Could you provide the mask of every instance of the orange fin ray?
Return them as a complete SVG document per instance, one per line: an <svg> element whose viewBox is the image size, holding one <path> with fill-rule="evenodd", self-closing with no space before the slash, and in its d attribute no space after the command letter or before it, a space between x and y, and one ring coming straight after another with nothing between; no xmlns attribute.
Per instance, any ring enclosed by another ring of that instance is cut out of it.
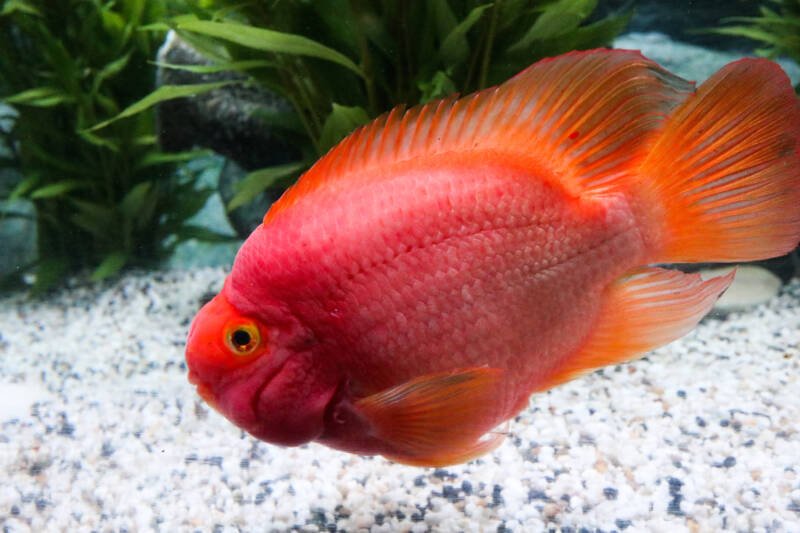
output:
<svg viewBox="0 0 800 533"><path fill-rule="evenodd" d="M599 49L573 52L537 62L503 84L457 99L453 97L404 110L401 106L355 131L316 163L266 214L265 222L306 195L318 190L336 190L354 186L359 180L380 179L371 170L402 162L450 153L485 152L523 156L534 165L539 166L577 195L585 190L611 187L631 179L636 165L641 161L667 114L693 92L693 84L673 75L635 51Z"/></svg>
<svg viewBox="0 0 800 533"><path fill-rule="evenodd" d="M763 59L743 59L725 66L699 87L696 94L677 108L666 123L662 134L641 166L642 184L662 213L662 232L653 262L750 261L782 255L796 247L800 237L800 104L788 78L778 65Z"/></svg>
<svg viewBox="0 0 800 533"><path fill-rule="evenodd" d="M376 436L394 447L397 451L386 456L398 462L420 466L442 466L466 461L488 452L502 442L503 436L499 434L484 435L493 427L502 370L493 368L479 367L422 376L359 400L355 405L359 413L369 421Z"/></svg>
<svg viewBox="0 0 800 533"><path fill-rule="evenodd" d="M541 389L547 389L587 372L608 365L625 362L672 341L689 332L712 307L716 301L732 282L735 272L703 281L699 274L688 274L673 270L651 267L638 269L618 280L610 286L600 312L598 324L581 349L567 360L547 381Z"/></svg>

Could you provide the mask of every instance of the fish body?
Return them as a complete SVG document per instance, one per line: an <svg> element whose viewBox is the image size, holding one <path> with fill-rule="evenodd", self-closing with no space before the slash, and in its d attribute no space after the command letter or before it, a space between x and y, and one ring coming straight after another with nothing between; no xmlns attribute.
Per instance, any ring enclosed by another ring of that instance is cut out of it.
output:
<svg viewBox="0 0 800 533"><path fill-rule="evenodd" d="M526 403L532 387L543 386L562 353L574 351L595 322L603 289L624 273L642 262L647 248L624 196L576 199L546 175L532 175L522 161L488 162L477 157L457 159L442 157L418 171L414 168L374 168L362 187L303 204L259 229L243 248L231 277L254 282L243 299L234 293L239 284L231 283L230 300L246 314L258 314L261 301L286 301L300 321L313 325L315 337L325 339L325 355L346 371L352 387L368 394L421 375L457 368L487 365L509 371L497 399L501 412L507 415Z"/></svg>
<svg viewBox="0 0 800 533"><path fill-rule="evenodd" d="M525 407L530 396L596 367L628 360L678 337L692 328L729 284L733 275L708 280L646 265L659 262L732 261L769 257L791 250L800 239L799 108L787 79L775 65L762 59L731 64L698 89L633 52L602 50L576 53L542 61L497 88L404 111L399 109L352 134L308 171L268 212L264 221L242 245L222 291L197 315L186 344L190 378L204 398L240 427L269 442L291 446L313 440L350 452L382 455L409 464L438 465L468 460L496 446L502 438L490 431Z"/></svg>

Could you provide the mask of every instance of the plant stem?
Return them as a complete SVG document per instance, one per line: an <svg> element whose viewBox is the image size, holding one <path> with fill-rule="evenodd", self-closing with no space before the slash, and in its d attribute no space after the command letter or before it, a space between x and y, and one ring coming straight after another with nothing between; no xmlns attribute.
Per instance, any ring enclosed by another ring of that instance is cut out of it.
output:
<svg viewBox="0 0 800 533"><path fill-rule="evenodd" d="M492 14L487 37L485 43L484 51L479 80L478 89L482 89L486 87L489 65L499 16L498 13L501 0L495 0L494 4L491 8Z"/></svg>
<svg viewBox="0 0 800 533"><path fill-rule="evenodd" d="M372 70L372 58L369 49L368 43L363 30L357 20L352 15L355 11L351 2L351 18L358 31L358 41L361 57L360 67L364 73L364 81L367 97L368 112L370 116L378 115L376 92L374 77Z"/></svg>
<svg viewBox="0 0 800 533"><path fill-rule="evenodd" d="M464 80L463 86L459 88L460 92L464 94L471 92L472 82L477 64L480 50L485 39L485 33L482 33L474 47L474 51L471 55L468 68Z"/></svg>
<svg viewBox="0 0 800 533"><path fill-rule="evenodd" d="M318 155L320 151L319 142L319 135L310 121L308 115L314 112L307 103L299 101L297 96L303 96L303 89L297 85L295 75L287 65L285 68L279 68L278 71L284 86L289 88L284 95L291 103L303 125L308 137Z"/></svg>

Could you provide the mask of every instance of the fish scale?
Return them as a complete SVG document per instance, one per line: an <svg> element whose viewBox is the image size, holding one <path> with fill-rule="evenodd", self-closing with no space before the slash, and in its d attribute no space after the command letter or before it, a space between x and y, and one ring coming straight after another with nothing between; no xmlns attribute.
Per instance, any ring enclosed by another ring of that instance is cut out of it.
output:
<svg viewBox="0 0 800 533"><path fill-rule="evenodd" d="M595 318L597 294L612 280L636 264L644 251L631 214L620 196L606 196L599 201L575 199L548 180L529 176L519 168L475 164L470 160L460 163L444 162L437 156L426 173L385 170L386 178L365 179L348 194L346 207L333 208L341 199L337 191L320 190L294 206L292 216L260 228L264 238L248 241L274 243L269 255L275 266L258 264L259 273L240 269L234 274L244 280L260 275L267 299L291 292L293 309L301 321L312 325L320 338L333 338L328 349L347 372L353 390L375 391L417 375L442 371L455 366L491 366L508 370L512 379L504 385L504 413L525 402L532 385L546 380L554 355L575 349L591 328ZM284 225L291 226L295 239L286 239ZM300 280L314 280L314 284L304 289ZM356 275L348 270L348 264L359 265ZM465 298L464 288L472 288L472 298ZM326 309L315 305L320 298L326 302ZM338 309L331 323L329 308ZM242 253L260 254L245 247ZM237 303L236 291L229 298ZM419 302L425 310L416 311Z"/></svg>
<svg viewBox="0 0 800 533"><path fill-rule="evenodd" d="M317 162L274 204L240 250L222 291L197 314L186 343L189 378L204 399L252 436L283 446L315 441L353 453L378 454L411 465L438 466L470 460L501 444L504 435L493 430L527 405L529 396L603 366L628 361L686 334L705 315L736 273L705 280L698 275L649 266L653 263L754 260L785 254L800 242L800 107L786 75L767 59L744 59L725 66L697 89L635 52L599 50L566 54L538 62L504 84L459 99L451 98L405 111L400 107L353 133Z"/></svg>

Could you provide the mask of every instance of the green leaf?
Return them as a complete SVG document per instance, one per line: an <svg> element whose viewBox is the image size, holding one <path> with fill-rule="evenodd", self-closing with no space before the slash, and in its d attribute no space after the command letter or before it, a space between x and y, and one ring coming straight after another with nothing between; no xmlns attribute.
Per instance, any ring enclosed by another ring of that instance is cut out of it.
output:
<svg viewBox="0 0 800 533"><path fill-rule="evenodd" d="M473 8L464 20L452 29L442 43L439 52L441 58L445 65L455 65L465 60L469 53L469 46L466 37L467 32L479 21L485 11L494 5L490 3Z"/></svg>
<svg viewBox="0 0 800 533"><path fill-rule="evenodd" d="M177 29L218 38L253 49L270 52L313 57L326 60L341 65L364 78L362 70L349 58L335 50L303 36L240 24L195 20L177 23Z"/></svg>
<svg viewBox="0 0 800 533"><path fill-rule="evenodd" d="M384 56L396 63L399 59L397 53L398 47L393 37L386 27L387 21L370 13L362 13L360 16L361 27L369 42L373 43Z"/></svg>
<svg viewBox="0 0 800 533"><path fill-rule="evenodd" d="M211 188L204 188L198 189L194 187L192 183L184 183L174 193L174 200L169 210L169 221L177 228L190 218L198 213L207 203L209 197L216 191Z"/></svg>
<svg viewBox="0 0 800 533"><path fill-rule="evenodd" d="M5 0L2 11L0 11L0 16L7 15L15 12L15 11L37 16L43 16L41 12L30 2L23 0Z"/></svg>
<svg viewBox="0 0 800 533"><path fill-rule="evenodd" d="M146 32L166 32L172 29L170 25L165 22L156 22L148 24L139 26L137 31Z"/></svg>
<svg viewBox="0 0 800 533"><path fill-rule="evenodd" d="M100 264L94 271L91 276L92 281L99 281L109 277L119 272L128 261L128 256L125 252L113 252L106 256Z"/></svg>
<svg viewBox="0 0 800 533"><path fill-rule="evenodd" d="M66 193L73 190L86 187L86 183L76 180L66 180L47 185L37 189L30 194L30 199L47 199L62 196Z"/></svg>
<svg viewBox="0 0 800 533"><path fill-rule="evenodd" d="M238 61L225 62L213 65L193 65L175 64L160 62L152 63L162 68L185 71L198 74L213 74L222 72L237 71L244 71L261 68L276 68L278 65L274 62L263 60L244 60Z"/></svg>
<svg viewBox="0 0 800 533"><path fill-rule="evenodd" d="M356 106L349 107L333 103L333 109L326 119L320 137L319 143L321 152L324 153L356 128L368 122L370 118L367 112L362 107Z"/></svg>
<svg viewBox="0 0 800 533"><path fill-rule="evenodd" d="M437 36L441 41L451 32L458 22L457 18L450 6L448 0L428 0L429 16L434 20Z"/></svg>
<svg viewBox="0 0 800 533"><path fill-rule="evenodd" d="M426 103L432 100L440 98L457 92L457 88L451 79L444 71L437 71L429 82L419 82L418 87L421 93L420 103Z"/></svg>
<svg viewBox="0 0 800 533"><path fill-rule="evenodd" d="M25 105L37 107L51 107L59 105L63 103L75 101L74 99L60 90L54 87L45 87L47 86L28 89L7 97L2 100L5 104L20 105Z"/></svg>
<svg viewBox="0 0 800 533"><path fill-rule="evenodd" d="M181 163L193 160L200 157L211 154L209 150L193 150L173 153L168 153L157 151L148 152L138 163L137 168L167 164Z"/></svg>
<svg viewBox="0 0 800 533"><path fill-rule="evenodd" d="M627 26L633 15L633 9L615 16L611 16L577 29L571 38L563 40L570 50L595 48L601 45L610 45L615 37L621 33ZM558 50L558 53L563 53L568 50ZM556 43L562 38L555 38Z"/></svg>
<svg viewBox="0 0 800 533"><path fill-rule="evenodd" d="M96 203L73 199L72 203L77 208L77 212L71 217L71 221L80 228L101 240L106 240L110 239L117 229L114 211L110 208Z"/></svg>
<svg viewBox="0 0 800 533"><path fill-rule="evenodd" d="M91 144L100 147L106 148L114 152L119 152L120 150L119 146L114 142L108 139L106 139L95 134L88 130L78 130L77 133L80 137Z"/></svg>
<svg viewBox="0 0 800 533"><path fill-rule="evenodd" d="M53 258L40 261L36 268L35 282L32 288L32 294L36 296L40 295L52 287L66 275L68 265L66 259L59 259Z"/></svg>
<svg viewBox="0 0 800 533"><path fill-rule="evenodd" d="M158 139L157 135L151 134L146 134L137 136L133 140L133 144L137 146L143 146L145 147L150 146L154 146L158 143Z"/></svg>
<svg viewBox="0 0 800 533"><path fill-rule="evenodd" d="M259 194L283 178L294 175L307 165L303 162L297 162L269 167L252 172L236 185L237 192L227 205L227 210L231 211L251 201Z"/></svg>
<svg viewBox="0 0 800 533"><path fill-rule="evenodd" d="M334 42L345 47L349 53L357 54L359 50L358 45L358 37L356 14L351 6L351 0L327 0L309 3L313 5L315 21L323 27L316 31L324 32L327 42ZM354 6L356 10L363 11L368 8L362 5Z"/></svg>
<svg viewBox="0 0 800 533"><path fill-rule="evenodd" d="M230 242L239 240L238 236L219 233L204 227L196 225L187 224L178 229L177 236L179 240L195 239L207 242Z"/></svg>
<svg viewBox="0 0 800 533"><path fill-rule="evenodd" d="M136 219L146 198L152 187L152 182L141 182L128 191L120 203L120 209L125 219L132 221Z"/></svg>
<svg viewBox="0 0 800 533"><path fill-rule="evenodd" d="M574 31L592 12L596 6L597 0L558 0L544 8L544 12L537 18L535 23L525 34L522 38L508 48L508 53L522 52L528 50L534 42L552 38Z"/></svg>
<svg viewBox="0 0 800 533"><path fill-rule="evenodd" d="M711 31L714 33L724 35L729 35L750 38L748 39L756 40L773 45L777 45L780 41L780 37L771 32L757 27L741 26L729 26L731 27L718 28Z"/></svg>
<svg viewBox="0 0 800 533"><path fill-rule="evenodd" d="M10 192L8 199L11 200L15 200L26 196L28 192L38 185L41 180L40 176L38 174L34 174L27 177L17 184L17 186Z"/></svg>
<svg viewBox="0 0 800 533"><path fill-rule="evenodd" d="M97 74L94 80L94 91L98 90L103 81L116 75L122 71L127 65L134 50L130 50L128 53L113 61L105 65Z"/></svg>
<svg viewBox="0 0 800 533"><path fill-rule="evenodd" d="M296 133L303 136L305 132L301 121L293 109L283 110L271 107L258 108L253 112L252 117L263 124L266 127L273 129Z"/></svg>
<svg viewBox="0 0 800 533"><path fill-rule="evenodd" d="M178 98L193 97L219 88L228 85L240 82L236 80L226 80L228 81L182 85L169 85L161 86L151 93L128 107L114 117L99 123L89 128L89 131L95 131L123 118L129 117L148 109L159 103Z"/></svg>

